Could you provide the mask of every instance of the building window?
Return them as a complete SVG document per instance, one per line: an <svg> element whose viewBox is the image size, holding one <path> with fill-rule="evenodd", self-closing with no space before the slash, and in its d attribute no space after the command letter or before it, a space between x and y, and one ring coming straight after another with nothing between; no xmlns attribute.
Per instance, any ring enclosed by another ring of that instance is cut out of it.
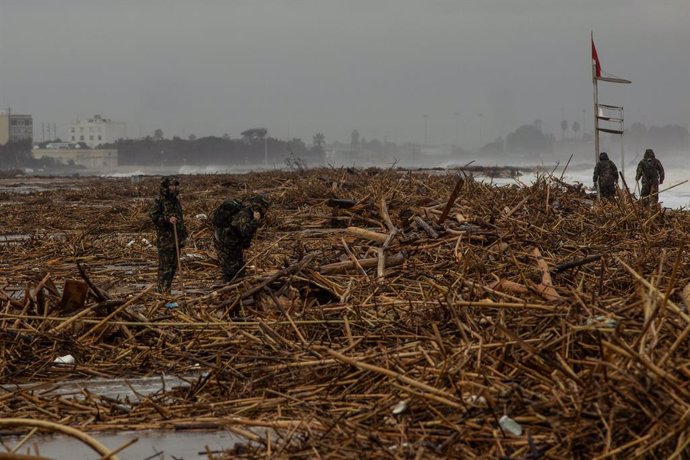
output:
<svg viewBox="0 0 690 460"><path fill-rule="evenodd" d="M84 132L84 128L82 127L80 127L79 130L80 133L83 133Z"/></svg>
<svg viewBox="0 0 690 460"><path fill-rule="evenodd" d="M80 141L83 141L84 140L84 136L82 134L80 137Z"/></svg>
<svg viewBox="0 0 690 460"><path fill-rule="evenodd" d="M98 135L98 139L99 141L102 140L102 136L100 135Z"/></svg>
<svg viewBox="0 0 690 460"><path fill-rule="evenodd" d="M71 140L74 141L75 140L75 136L71 136Z"/></svg>
<svg viewBox="0 0 690 460"><path fill-rule="evenodd" d="M94 137L92 134L90 137L89 135L89 140L92 141L93 141L93 137Z"/></svg>
<svg viewBox="0 0 690 460"><path fill-rule="evenodd" d="M75 128L73 126L71 129L72 134L73 133L75 132Z"/></svg>

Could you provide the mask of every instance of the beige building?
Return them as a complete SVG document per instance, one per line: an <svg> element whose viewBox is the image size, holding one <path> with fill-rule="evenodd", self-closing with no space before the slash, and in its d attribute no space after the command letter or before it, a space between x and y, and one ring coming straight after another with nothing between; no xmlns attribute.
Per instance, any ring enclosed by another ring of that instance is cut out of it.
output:
<svg viewBox="0 0 690 460"><path fill-rule="evenodd" d="M93 117L86 120L79 120L72 124L69 129L68 136L66 140L74 143L83 142L92 148L102 144L114 143L117 140L126 138L126 124L123 122L117 122L104 118L98 114Z"/></svg>
<svg viewBox="0 0 690 460"><path fill-rule="evenodd" d="M15 114L8 111L8 112L0 114L0 145L4 145L11 141L15 142L16 141L28 140L29 142L33 142L33 125L32 116L30 115Z"/></svg>
<svg viewBox="0 0 690 460"><path fill-rule="evenodd" d="M32 149L32 156L37 159L45 157L53 159L64 165L69 165L82 166L89 170L106 171L118 167L118 151L115 149L79 149L57 148L46 148L44 149Z"/></svg>

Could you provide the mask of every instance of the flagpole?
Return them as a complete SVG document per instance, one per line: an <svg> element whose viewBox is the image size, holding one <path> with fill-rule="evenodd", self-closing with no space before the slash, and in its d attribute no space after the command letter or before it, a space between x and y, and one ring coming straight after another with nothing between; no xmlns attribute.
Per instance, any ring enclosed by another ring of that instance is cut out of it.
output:
<svg viewBox="0 0 690 460"><path fill-rule="evenodd" d="M593 59L591 62L592 70L593 94L594 131L595 147L595 166L599 159L599 143L598 108L598 91L596 69L596 63ZM591 32L591 42L593 45L593 32Z"/></svg>

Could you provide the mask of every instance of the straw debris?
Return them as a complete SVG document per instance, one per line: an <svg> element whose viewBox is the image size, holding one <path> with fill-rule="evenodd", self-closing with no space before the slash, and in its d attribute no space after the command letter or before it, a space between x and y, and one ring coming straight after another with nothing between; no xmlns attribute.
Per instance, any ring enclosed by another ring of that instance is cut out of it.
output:
<svg viewBox="0 0 690 460"><path fill-rule="evenodd" d="M683 457L690 442L689 348L690 318L685 307L690 273L685 242L690 226L686 212L644 209L626 198L614 203L594 201L581 190L545 173L532 185L492 186L452 173L347 168L229 175L183 177L181 200L187 216L209 215L223 199L262 192L274 203L247 256L247 277L222 286L207 219L187 218L191 238L182 256L183 294L167 298L154 293L156 253L146 211L158 188L158 179L74 179L65 187L24 195L11 195L13 213L5 212L4 239L0 236L1 410L3 417L44 419L88 430L229 429L244 433L249 442L212 458L261 457L569 458ZM50 389L76 379L131 379L161 375L190 376L186 385L121 400L85 390L65 398ZM68 313L60 307L65 280L81 280L89 286L84 306ZM55 358L71 353L75 364L57 364ZM256 435L258 426L272 429L265 435ZM173 300L179 308L165 308Z"/></svg>

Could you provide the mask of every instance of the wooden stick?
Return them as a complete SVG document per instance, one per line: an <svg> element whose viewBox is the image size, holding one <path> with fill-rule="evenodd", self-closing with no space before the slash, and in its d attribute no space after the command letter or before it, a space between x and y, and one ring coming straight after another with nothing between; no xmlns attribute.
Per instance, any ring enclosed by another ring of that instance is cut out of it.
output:
<svg viewBox="0 0 690 460"><path fill-rule="evenodd" d="M178 269L178 277L180 281L181 291L182 295L184 295L184 282L181 263L180 252L180 248L176 222L173 226L175 243L176 254Z"/></svg>
<svg viewBox="0 0 690 460"><path fill-rule="evenodd" d="M387 240L388 236L387 234L366 230L358 227L349 227L346 229L347 233L348 233L358 237L366 239L380 243L383 243Z"/></svg>
<svg viewBox="0 0 690 460"><path fill-rule="evenodd" d="M78 340L79 341L83 340L90 335L95 332L103 325L124 309L136 302L147 293L155 286L153 285L149 285L145 289L122 305L100 321L94 326L82 335Z"/></svg>
<svg viewBox="0 0 690 460"><path fill-rule="evenodd" d="M339 262L323 265L319 269L320 274L331 274L342 273L357 266L353 261L346 261L344 262ZM385 265L389 267L398 266L403 264L405 257L402 253L399 253L394 255L385 257ZM363 269L377 267L379 263L379 257L373 257L375 258L358 259L357 264L363 268Z"/></svg>
<svg viewBox="0 0 690 460"><path fill-rule="evenodd" d="M439 236L437 232L427 223L419 216L415 216L414 221L433 239L437 239Z"/></svg>
<svg viewBox="0 0 690 460"><path fill-rule="evenodd" d="M440 225L445 221L449 214L456 200L458 195L464 184L464 180L465 180L463 176L458 175L455 186L444 208L442 213L437 222L438 225Z"/></svg>

